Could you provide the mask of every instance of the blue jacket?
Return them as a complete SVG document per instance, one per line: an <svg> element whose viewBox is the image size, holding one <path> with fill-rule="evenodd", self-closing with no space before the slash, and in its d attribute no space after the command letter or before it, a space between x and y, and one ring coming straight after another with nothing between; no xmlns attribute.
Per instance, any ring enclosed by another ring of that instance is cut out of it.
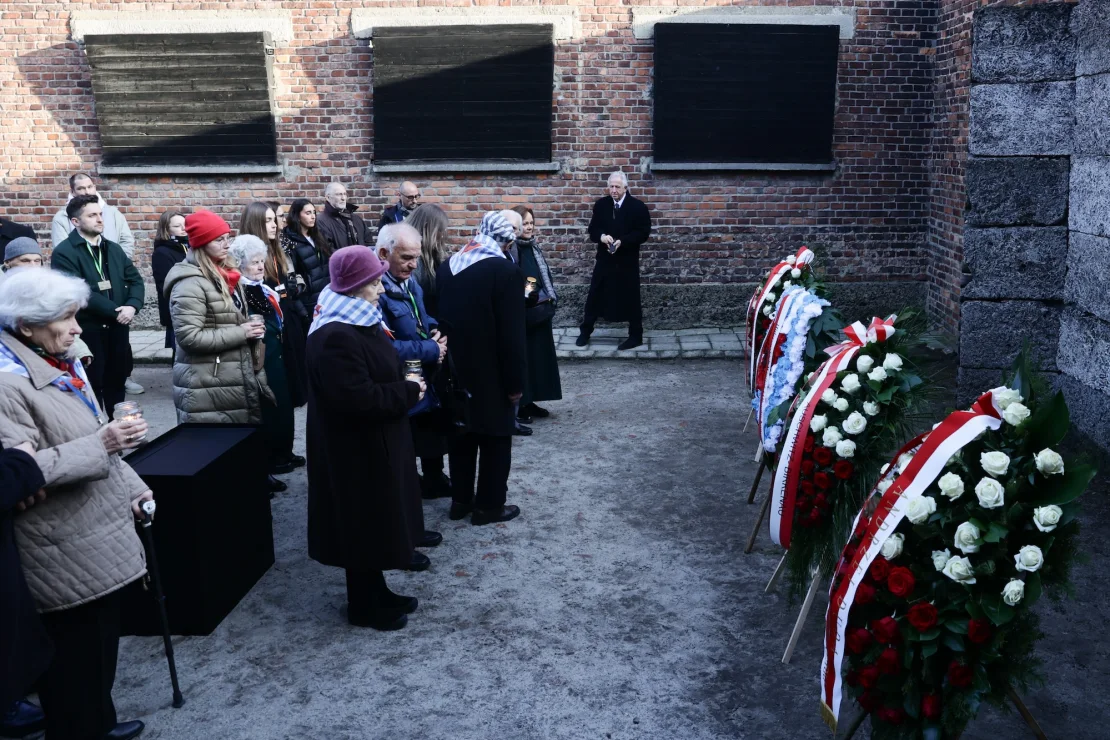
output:
<svg viewBox="0 0 1110 740"><path fill-rule="evenodd" d="M411 293L411 299L388 272L382 278L383 293L379 299L379 305L387 325L393 334L393 345L401 361L420 360L424 366L425 380L430 381L439 361L439 344L430 338L421 338L420 326L427 337L438 325L437 320L429 316L424 305L423 292L416 280L410 278L408 285ZM410 410L410 416L439 406L430 383L424 399Z"/></svg>

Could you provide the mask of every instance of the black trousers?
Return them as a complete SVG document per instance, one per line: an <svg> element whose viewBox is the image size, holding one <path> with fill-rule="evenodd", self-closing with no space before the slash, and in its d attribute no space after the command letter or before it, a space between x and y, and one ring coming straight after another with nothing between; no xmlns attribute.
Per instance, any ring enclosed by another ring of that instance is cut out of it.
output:
<svg viewBox="0 0 1110 740"><path fill-rule="evenodd" d="M384 598L390 592L381 570L356 570L347 568L345 572L348 604L348 613L352 615L363 615L373 610L385 607Z"/></svg>
<svg viewBox="0 0 1110 740"><path fill-rule="evenodd" d="M121 601L120 590L77 607L42 615L42 622L55 646L55 657L39 682L39 696L46 719L46 737L50 740L98 740L117 725L117 716L111 694L115 678L120 635Z"/></svg>
<svg viewBox="0 0 1110 740"><path fill-rule="evenodd" d="M505 505L507 493L507 483L511 465L512 436L483 435L469 433L453 439L449 447L449 460L451 475L452 501L468 505L473 504L474 508L481 510L498 510ZM475 496L475 482L477 472L477 492Z"/></svg>
<svg viewBox="0 0 1110 740"><path fill-rule="evenodd" d="M591 283L587 296L584 312L584 317L579 329L582 335L589 336L593 331L597 320L601 317L602 309L602 298L601 293L602 289L599 281L595 279ZM643 326L642 305L638 299L634 311L629 318L629 338L643 340Z"/></svg>
<svg viewBox="0 0 1110 740"><path fill-rule="evenodd" d="M94 357L93 361L86 371L98 401L106 414L111 418L115 404L124 401L126 396L124 384L134 368L131 347L129 341L129 327L117 324L106 327L97 327L83 333L82 337L87 344Z"/></svg>

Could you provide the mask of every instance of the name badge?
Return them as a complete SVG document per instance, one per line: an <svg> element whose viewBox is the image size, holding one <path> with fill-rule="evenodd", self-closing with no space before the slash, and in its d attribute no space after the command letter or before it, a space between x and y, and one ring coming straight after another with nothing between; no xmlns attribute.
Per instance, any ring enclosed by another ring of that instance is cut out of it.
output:
<svg viewBox="0 0 1110 740"><path fill-rule="evenodd" d="M112 285L110 280L103 280L98 282L98 290L103 291L112 290Z"/></svg>

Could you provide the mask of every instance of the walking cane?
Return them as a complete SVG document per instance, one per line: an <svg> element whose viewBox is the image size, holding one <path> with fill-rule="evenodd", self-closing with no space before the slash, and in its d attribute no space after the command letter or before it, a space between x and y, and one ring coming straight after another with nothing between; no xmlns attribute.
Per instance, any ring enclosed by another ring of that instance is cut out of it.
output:
<svg viewBox="0 0 1110 740"><path fill-rule="evenodd" d="M150 530L153 515L156 509L155 501L147 501L142 504L143 517L142 524L142 530L148 553L149 572L157 603L162 627L165 652L167 658L171 681L173 694L172 706L177 709L184 705L185 700L179 687L167 613L160 578L153 538Z"/></svg>

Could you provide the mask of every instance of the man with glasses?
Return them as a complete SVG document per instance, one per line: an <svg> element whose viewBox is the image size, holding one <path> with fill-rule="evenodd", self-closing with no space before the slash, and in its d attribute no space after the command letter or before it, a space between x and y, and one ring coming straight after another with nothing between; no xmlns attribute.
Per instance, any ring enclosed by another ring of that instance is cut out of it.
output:
<svg viewBox="0 0 1110 740"><path fill-rule="evenodd" d="M419 204L421 196L420 190L413 182L405 181L400 186L397 192L398 198L398 203L385 209L378 224L379 229L389 224L402 222Z"/></svg>
<svg viewBox="0 0 1110 740"><path fill-rule="evenodd" d="M88 306L78 312L77 319L82 329L82 336L96 360L87 370L90 383L103 409L110 419L115 405L125 399L124 383L132 371L132 357L129 339L129 327L144 301L143 279L120 245L105 238L101 203L95 195L79 195L70 200L66 210L73 228L68 238L56 246L51 257L51 268L86 280L91 291Z"/></svg>

